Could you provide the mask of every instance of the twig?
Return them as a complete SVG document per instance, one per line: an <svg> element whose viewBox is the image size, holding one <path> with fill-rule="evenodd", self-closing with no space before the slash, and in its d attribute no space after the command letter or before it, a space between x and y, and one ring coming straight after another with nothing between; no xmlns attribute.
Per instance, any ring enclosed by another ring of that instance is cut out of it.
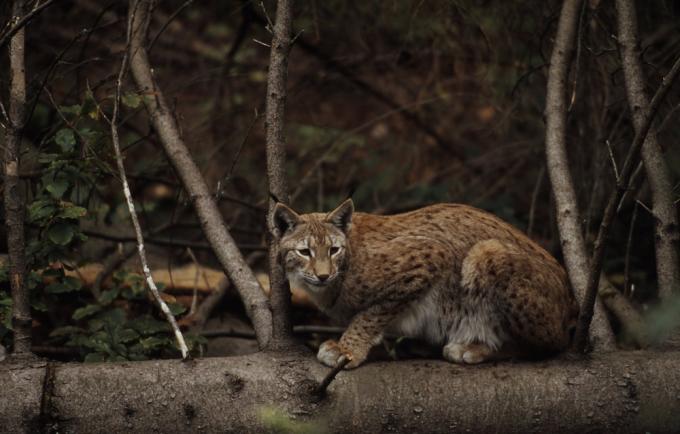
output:
<svg viewBox="0 0 680 434"><path fill-rule="evenodd" d="M193 248L199 250L211 250L212 246L208 243L195 241L170 239L147 236L146 239L147 244L153 244L163 246L183 248ZM83 230L84 235L116 242L128 243L137 241L136 236L124 236L102 233L89 230ZM243 250L250 251L256 251L265 250L265 246L258 244L239 244L238 247Z"/></svg>
<svg viewBox="0 0 680 434"><path fill-rule="evenodd" d="M614 157L613 151L611 147L611 144L609 140L605 140L612 165L613 171L614 169L615 178L617 182L619 181L620 177L616 161Z"/></svg>
<svg viewBox="0 0 680 434"><path fill-rule="evenodd" d="M123 185L123 189L128 208L135 232L138 247L139 255L145 277L150 290L172 328L180 350L183 359L187 359L189 352L183 336L172 313L165 302L161 297L151 274L146 256L143 237L141 227L138 220L133 200L125 172L118 134L117 121L122 83L127 68L128 56L128 51L126 50L123 57L119 74L116 83L116 90L114 100L113 113L110 120L112 141L114 148L119 174ZM130 45L130 37L134 20L135 11L132 9L128 23L127 34L127 44Z"/></svg>
<svg viewBox="0 0 680 434"><path fill-rule="evenodd" d="M611 192L598 233L594 246L587 289L581 308L574 343L576 350L581 352L585 350L588 331L592 318L599 280L604 258L606 240L609 228L616 215L616 210L620 199L629 186L631 176L640 156L641 149L657 112L668 91L680 72L680 56L663 79L650 104L643 123L637 131L626 158L620 174L620 179L615 190Z"/></svg>
<svg viewBox="0 0 680 434"><path fill-rule="evenodd" d="M624 295L629 299L631 295L630 284L630 262L633 239L634 230L638 211L637 202L634 207L629 227L629 231L627 239L625 255L624 266Z"/></svg>
<svg viewBox="0 0 680 434"><path fill-rule="evenodd" d="M45 9L50 6L58 0L48 0L46 2L30 11L30 12L22 17L14 24L10 30L0 37L0 50L2 50L9 40L35 17L39 14ZM14 19L18 19L18 15L14 14Z"/></svg>
<svg viewBox="0 0 680 434"><path fill-rule="evenodd" d="M330 371L318 386L314 389L313 394L319 396L324 396L328 387L338 374L341 370L342 371L347 364L350 363L351 359L343 355L338 361L336 366Z"/></svg>
<svg viewBox="0 0 680 434"><path fill-rule="evenodd" d="M182 11L192 4L195 0L187 0L174 11L171 16L170 16L152 39L147 48L148 52L151 52L153 49L153 47L161 35L165 30L178 15L182 13Z"/></svg>
<svg viewBox="0 0 680 434"><path fill-rule="evenodd" d="M527 230L527 234L530 238L533 231L534 222L535 218L535 211L538 198L541 188L545 174L545 165L542 165L537 176L536 182L533 190L532 195L529 213L529 220Z"/></svg>
<svg viewBox="0 0 680 434"><path fill-rule="evenodd" d="M197 307L197 300L198 296L197 291L198 282L200 275L200 265L197 259L190 247L187 248L187 253L192 260L196 268L194 279L193 292L191 305L188 314L192 316L195 312ZM203 273L204 277L205 280L205 273Z"/></svg>

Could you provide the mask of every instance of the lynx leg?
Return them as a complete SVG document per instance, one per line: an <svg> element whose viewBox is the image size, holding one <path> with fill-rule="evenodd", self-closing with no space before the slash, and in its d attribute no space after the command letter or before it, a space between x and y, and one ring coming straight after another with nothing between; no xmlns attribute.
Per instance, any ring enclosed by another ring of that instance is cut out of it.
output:
<svg viewBox="0 0 680 434"><path fill-rule="evenodd" d="M553 352L565 349L569 343L569 327L575 315L573 297L566 283L566 276L559 264L550 257L519 251L496 240L488 240L478 243L470 250L463 263L461 284L471 292L486 293L495 301L494 317L517 345L531 352Z"/></svg>

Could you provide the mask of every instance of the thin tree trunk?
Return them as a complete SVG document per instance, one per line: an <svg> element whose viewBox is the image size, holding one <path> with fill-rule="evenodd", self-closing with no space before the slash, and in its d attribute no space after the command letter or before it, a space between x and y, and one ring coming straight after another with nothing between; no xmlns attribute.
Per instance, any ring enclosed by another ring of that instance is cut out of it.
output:
<svg viewBox="0 0 680 434"><path fill-rule="evenodd" d="M25 207L19 181L20 163L20 145L24 126L26 109L25 45L25 29L21 28L12 37L9 44L9 105L8 109L9 123L6 133L6 143L4 157L4 200L9 262L9 277L13 300L12 321L14 336L14 356L22 356L31 354L31 327L32 323L28 289L26 285L25 243L24 234L24 211ZM24 15L23 0L15 0L12 9L13 17L18 20Z"/></svg>
<svg viewBox="0 0 680 434"><path fill-rule="evenodd" d="M581 0L564 0L550 63L547 88L545 116L546 120L546 151L548 171L555 199L557 211L557 220L563 253L568 274L577 299L581 304L585 297L588 279L589 259L582 233L580 214L573 182L569 168L566 150L566 123L567 119L566 86L574 45L581 4ZM591 343L596 350L611 350L615 348L614 336L599 299L595 306L593 322L590 331Z"/></svg>
<svg viewBox="0 0 680 434"><path fill-rule="evenodd" d="M676 208L674 203L672 177L662 155L655 128L651 126L642 148L642 158L652 195L652 209L655 220L655 233L656 263L658 282L658 293L660 298L668 299L674 291L680 291L680 259L677 254L680 243L680 230ZM642 69L635 6L633 0L617 0L616 4L619 32L618 39L628 99L636 132L642 129L649 112L649 98L645 90L645 77Z"/></svg>
<svg viewBox="0 0 680 434"><path fill-rule="evenodd" d="M172 112L168 106L161 90L155 82L145 46L149 22L155 2L151 0L130 0L130 13L133 14L130 50L130 68L140 93L144 96L143 101L167 156L178 174L194 206L204 232L220 263L238 292L243 302L247 313L253 324L260 347L264 348L270 340L272 331L272 318L269 303L262 289L225 226L222 216L196 164L189 153Z"/></svg>
<svg viewBox="0 0 680 434"><path fill-rule="evenodd" d="M277 0L276 19L271 46L266 101L265 131L266 137L267 173L270 192L279 200L289 204L289 197L285 165L285 111L288 59L291 47L292 0ZM269 236L269 247L270 299L272 305L273 325L272 345L278 348L292 344L292 325L290 316L291 304L291 293L283 268L278 259L279 255L278 244L273 236ZM269 217L274 212L275 200L269 199ZM270 227L269 231L271 235L275 229ZM268 218L268 223L273 220Z"/></svg>
<svg viewBox="0 0 680 434"><path fill-rule="evenodd" d="M189 363L171 360L140 362L30 366L0 366L3 386L0 390L0 426L7 432L75 432L88 433L203 432L256 433L260 432L405 433L677 433L680 425L680 353L638 351L595 354L586 361L560 360L475 366L458 366L434 360L369 363L355 370L340 372L321 401L309 393L329 371L310 357L276 357L263 353L240 357L199 359Z"/></svg>

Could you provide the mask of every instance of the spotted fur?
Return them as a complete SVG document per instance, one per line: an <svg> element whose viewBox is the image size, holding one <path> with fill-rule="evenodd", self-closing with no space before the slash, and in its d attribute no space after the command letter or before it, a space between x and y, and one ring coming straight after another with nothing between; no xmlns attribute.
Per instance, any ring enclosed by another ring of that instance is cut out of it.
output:
<svg viewBox="0 0 680 434"><path fill-rule="evenodd" d="M317 358L325 364L333 367L342 354L351 358L350 368L360 365L365 359L371 347L379 343L388 329L442 346L444 358L457 363L477 363L511 355L530 356L565 350L578 312L563 269L553 257L517 229L489 213L465 205L440 204L393 216L384 216L355 212L351 198L330 213L299 214L283 204L278 204L273 215L272 225L279 240L281 260L291 284L306 290L320 309L332 317L350 323L339 342L327 341L321 346Z"/></svg>

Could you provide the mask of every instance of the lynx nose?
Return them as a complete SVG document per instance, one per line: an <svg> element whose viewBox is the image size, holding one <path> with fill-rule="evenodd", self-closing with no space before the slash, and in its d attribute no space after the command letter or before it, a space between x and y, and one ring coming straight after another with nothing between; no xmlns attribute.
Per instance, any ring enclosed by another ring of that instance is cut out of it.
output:
<svg viewBox="0 0 680 434"><path fill-rule="evenodd" d="M324 282L328 279L329 275L330 274L318 274L317 277L318 278L320 282Z"/></svg>

